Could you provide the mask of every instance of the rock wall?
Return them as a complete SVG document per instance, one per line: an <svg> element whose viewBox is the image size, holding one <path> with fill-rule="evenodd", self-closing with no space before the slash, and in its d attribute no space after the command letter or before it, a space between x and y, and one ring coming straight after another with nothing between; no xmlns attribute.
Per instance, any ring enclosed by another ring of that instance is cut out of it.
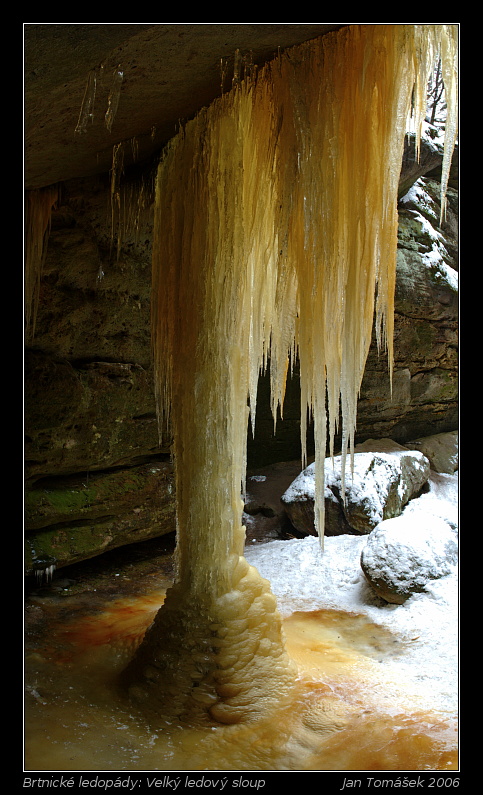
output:
<svg viewBox="0 0 483 795"><path fill-rule="evenodd" d="M146 191L147 180L136 178L126 181L123 193L113 194L111 181L102 178L65 183L52 218L47 254L43 269L35 335L25 354L26 504L26 572L42 571L53 563L58 566L83 560L120 545L172 532L175 526L172 470L169 453L170 439L158 433L150 351L151 215L152 192Z"/></svg>
<svg viewBox="0 0 483 795"><path fill-rule="evenodd" d="M117 546L174 531L173 475L169 457L169 435L158 435L151 363L150 307L153 171L149 168L123 178L122 190L108 176L64 183L52 219L46 259L43 269L35 334L25 353L26 573L30 574L86 559ZM433 151L425 166L433 176L414 182L421 175L408 148L401 182L406 187L401 198L395 326L395 369L391 396L385 354L371 348L359 400L357 441L388 436L400 443L418 437L458 428L457 320L457 190L449 188L447 219L439 230L438 159ZM300 418L299 391L296 372L288 385L283 417L274 436L268 401L268 378L261 377L255 439L248 432L249 467L300 457Z"/></svg>

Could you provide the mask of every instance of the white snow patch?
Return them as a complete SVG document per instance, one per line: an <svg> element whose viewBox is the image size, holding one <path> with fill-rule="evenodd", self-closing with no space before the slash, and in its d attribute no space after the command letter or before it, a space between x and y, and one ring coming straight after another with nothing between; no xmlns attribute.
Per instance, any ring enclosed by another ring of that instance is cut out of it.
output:
<svg viewBox="0 0 483 795"><path fill-rule="evenodd" d="M355 447L355 454L352 462L349 455L345 460L345 480L344 489L346 501L354 505L363 506L363 511L369 525L373 527L383 520L389 493L396 483L400 501L404 504L416 488L401 476L404 459L409 462L412 470L421 472L420 486L424 483L426 473L429 469L429 462L422 452L405 448L392 441L383 439L376 442L372 440ZM315 463L312 463L296 478L282 496L282 501L289 504L295 502L315 499ZM338 502L335 493L342 495L343 456L339 455L332 458L326 458L324 466L324 498Z"/></svg>
<svg viewBox="0 0 483 795"><path fill-rule="evenodd" d="M389 604L376 596L367 582L360 566L361 552L369 536L343 535L325 538L323 553L318 538L309 536L301 540L277 541L246 548L245 555L249 563L257 568L262 576L269 580L282 616L288 616L293 612L332 609L363 614L376 624L382 625L407 642L407 650L400 658L383 660L379 665L413 692L429 707L453 716L458 706L458 569L455 564L446 576L430 582L423 593L413 595L402 605ZM457 526L458 475L442 475L431 472L429 492L411 500L403 514L410 512L415 524L426 521L428 513L445 520L452 528Z"/></svg>
<svg viewBox="0 0 483 795"><path fill-rule="evenodd" d="M399 588L413 587L420 588L424 587L429 579L438 579L449 574L457 562L457 533L443 519L428 512L418 511L417 516L418 521L414 521L414 510L381 522L368 537L367 543L362 552L364 567L370 574L371 578L381 579Z"/></svg>

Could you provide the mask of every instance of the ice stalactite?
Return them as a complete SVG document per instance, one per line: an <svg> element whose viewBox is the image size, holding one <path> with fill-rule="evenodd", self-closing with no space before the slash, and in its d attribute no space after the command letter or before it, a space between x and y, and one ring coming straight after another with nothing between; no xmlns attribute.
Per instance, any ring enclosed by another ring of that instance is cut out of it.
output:
<svg viewBox="0 0 483 795"><path fill-rule="evenodd" d="M136 180L124 178L124 167L126 152L130 152L133 164L137 160L139 148L139 141L134 137L129 140L117 143L113 146L110 187L111 233L110 247L111 255L115 245L117 259L119 257L123 244L128 236L132 236L137 241L142 220L151 210L155 192L153 174L149 172Z"/></svg>
<svg viewBox="0 0 483 795"><path fill-rule="evenodd" d="M111 223L111 253L115 240L117 245L117 256L119 256L122 241L121 234L120 220L121 214L121 192L120 187L124 166L124 142L119 142L113 146L112 159L110 189Z"/></svg>
<svg viewBox="0 0 483 795"><path fill-rule="evenodd" d="M75 130L76 134L86 133L88 124L93 124L94 120L94 112L98 81L102 75L103 66L98 69L93 69L89 72L77 124Z"/></svg>
<svg viewBox="0 0 483 795"><path fill-rule="evenodd" d="M108 100L108 106L105 115L105 123L109 132L111 132L113 123L118 109L119 101L124 74L119 64L119 66L113 71L111 85Z"/></svg>
<svg viewBox="0 0 483 795"><path fill-rule="evenodd" d="M27 342L31 341L35 334L36 321L43 264L45 259L50 228L52 210L58 200L59 195L58 186L50 186L42 189L27 191L25 201L25 272L24 287L25 309L25 336Z"/></svg>
<svg viewBox="0 0 483 795"><path fill-rule="evenodd" d="M34 575L39 585L43 585L44 579L47 584L52 580L54 572L56 568L55 564L51 564L41 568L34 568Z"/></svg>
<svg viewBox="0 0 483 795"><path fill-rule="evenodd" d="M77 123L75 130L75 134L82 134L87 132L88 125L94 125L96 99L99 87L104 81L105 65L101 64L89 72ZM118 109L124 75L123 69L120 64L111 72L111 77L107 102L107 108L104 115L104 121L108 132L111 132L112 128Z"/></svg>
<svg viewBox="0 0 483 795"><path fill-rule="evenodd" d="M284 649L280 619L268 583L245 561L240 492L245 476L248 411L255 416L257 381L269 358L273 411L282 406L290 355L299 354L303 419L309 409L314 419L317 482L316 525L322 538L324 521L323 478L327 441L330 452L341 406L345 456L353 447L357 400L375 319L379 345L387 347L390 373L392 369L393 307L397 234L397 190L408 120L412 106L417 131L425 108L420 101L437 51L455 69L456 27L441 25L353 25L285 52L258 72L236 82L234 88L192 119L167 146L158 170L153 247L153 341L159 421L171 423L176 474L178 539L176 581L125 676L132 695L149 714L190 721L233 723L256 718L286 696L294 680L294 669ZM448 98L450 130L457 116L452 89ZM305 450L306 421L300 429Z"/></svg>

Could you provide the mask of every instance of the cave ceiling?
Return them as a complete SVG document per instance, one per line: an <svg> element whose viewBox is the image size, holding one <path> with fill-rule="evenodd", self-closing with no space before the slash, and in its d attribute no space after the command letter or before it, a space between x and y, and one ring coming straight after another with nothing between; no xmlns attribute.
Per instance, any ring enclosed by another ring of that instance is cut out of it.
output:
<svg viewBox="0 0 483 795"><path fill-rule="evenodd" d="M341 24L299 23L224 23L156 24L134 23L97 24L45 23L24 23L24 158L25 188L34 189L71 179L110 172L114 145L121 142L133 142L131 158L139 164L153 157L176 132L180 123L190 118L222 92L231 86L236 51L260 66L282 50L339 28ZM81 132L77 131L85 99L92 95L92 79L96 77L96 91L92 117ZM110 131L104 117L115 92L115 75L120 87L119 102Z"/></svg>

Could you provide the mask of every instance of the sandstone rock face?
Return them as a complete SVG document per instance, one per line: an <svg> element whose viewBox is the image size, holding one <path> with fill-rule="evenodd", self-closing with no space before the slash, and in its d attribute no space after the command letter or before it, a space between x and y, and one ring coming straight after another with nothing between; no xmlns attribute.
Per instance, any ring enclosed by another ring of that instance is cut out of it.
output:
<svg viewBox="0 0 483 795"><path fill-rule="evenodd" d="M428 514L424 523L415 522L410 512L401 516L382 521L370 534L361 554L361 567L369 583L378 596L391 603L402 604L413 594L423 591L429 583L447 575L457 563L457 534L448 524L438 517Z"/></svg>
<svg viewBox="0 0 483 795"><path fill-rule="evenodd" d="M136 218L135 231L126 224L123 228L122 254L117 248L117 229L113 229L106 183L99 180L88 185L81 181L64 186L62 202L53 214L48 250L42 277L36 329L25 355L26 556L25 569L27 574L88 559L109 549L175 531L174 480L169 458L170 438L158 432L150 352L150 212Z"/></svg>
<svg viewBox="0 0 483 795"><path fill-rule="evenodd" d="M352 473L350 458L346 459L345 482L345 499L342 490L342 457L328 458L325 463L325 496L326 516L325 529L326 535L337 535L343 533L355 533L368 534L383 520L399 515L408 501L420 492L428 478L430 469L429 462L420 451L409 451L391 440L378 440L369 440L356 448ZM314 517L315 482L314 464L310 464L295 480L282 496L282 501L294 527L304 534L315 534Z"/></svg>
<svg viewBox="0 0 483 795"><path fill-rule="evenodd" d="M51 475L66 475L76 472L88 472L137 463L170 451L168 446L159 445L152 377L152 373L136 363L118 362L72 362L32 351L26 354L25 418L28 431L25 447L29 482Z"/></svg>
<svg viewBox="0 0 483 795"><path fill-rule="evenodd" d="M44 479L26 493L26 517L27 537L25 561L26 572L40 577L52 565L56 568L84 560L122 545L139 542L171 532L175 526L174 481L171 464L153 462L149 464L94 474L87 473L63 478Z"/></svg>
<svg viewBox="0 0 483 795"><path fill-rule="evenodd" d="M458 426L458 295L457 244L450 221L444 235L439 228L439 204L434 200L440 185L432 180L421 180L401 202L395 302L394 367L392 395L384 356L378 354L374 342L370 351L362 384L358 406L357 439L388 436L404 445L414 437L455 430ZM451 208L455 193L450 190L449 204Z"/></svg>

